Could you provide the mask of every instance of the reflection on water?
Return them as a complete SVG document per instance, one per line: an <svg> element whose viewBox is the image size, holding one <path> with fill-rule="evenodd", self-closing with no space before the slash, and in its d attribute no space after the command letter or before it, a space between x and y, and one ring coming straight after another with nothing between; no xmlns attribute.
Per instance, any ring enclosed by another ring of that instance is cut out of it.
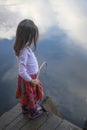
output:
<svg viewBox="0 0 87 130"><path fill-rule="evenodd" d="M52 39L42 42L43 45L40 44L39 49L40 53L43 53L44 57L43 59L48 61L48 67L46 72L41 75L44 86L44 90L46 91L46 94L51 96L55 102L56 105L59 110L65 118L76 124L80 126L82 126L87 117L87 93L86 89L87 83L87 72L86 68L87 64L86 54L84 54L80 48L76 46L72 45L72 47L69 47L69 44L68 46L63 43L58 39L58 42L54 41ZM39 53L38 56L39 58Z"/></svg>
<svg viewBox="0 0 87 130"><path fill-rule="evenodd" d="M40 65L44 60L46 60L48 65L46 69L43 69L40 75L40 78L43 84L43 89L44 87L45 94L51 96L56 105L58 109L61 113L64 118L82 127L87 117L87 111L86 113L87 103L87 96L86 92L87 80L87 68L86 70L87 63L86 54L83 53L80 48L78 48L74 45L71 47L63 42L60 38L60 41L57 36L53 39L49 38L50 39L44 39L39 42L36 54ZM0 114L1 114L9 109L13 106L19 101L15 99L15 92L17 77L17 72L16 61L12 48L13 44L12 46L13 41L4 40L0 41L0 57L1 61L0 66L0 80L1 78L0 85L0 103L1 101ZM8 59L8 63L7 61L6 59Z"/></svg>
<svg viewBox="0 0 87 130"><path fill-rule="evenodd" d="M0 115L4 112L8 110L10 108L17 103L17 100L15 100L15 93L16 79L14 75L16 71L14 67L15 62L14 53L13 55L13 50L12 46L13 40L12 41L6 40L0 40L0 104L1 102L0 111Z"/></svg>

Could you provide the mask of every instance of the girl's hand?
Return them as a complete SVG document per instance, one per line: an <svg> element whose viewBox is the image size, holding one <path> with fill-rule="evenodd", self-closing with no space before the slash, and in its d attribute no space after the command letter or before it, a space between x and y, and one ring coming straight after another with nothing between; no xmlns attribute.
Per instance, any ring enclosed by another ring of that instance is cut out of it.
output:
<svg viewBox="0 0 87 130"><path fill-rule="evenodd" d="M31 82L32 86L36 87L36 86L40 84L40 81L37 79L32 79Z"/></svg>

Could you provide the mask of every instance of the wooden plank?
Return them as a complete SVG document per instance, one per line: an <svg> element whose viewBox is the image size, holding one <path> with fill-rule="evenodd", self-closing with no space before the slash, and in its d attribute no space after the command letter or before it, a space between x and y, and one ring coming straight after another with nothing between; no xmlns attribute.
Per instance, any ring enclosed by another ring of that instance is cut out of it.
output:
<svg viewBox="0 0 87 130"><path fill-rule="evenodd" d="M45 123L43 122L46 122L51 115L52 114L48 114L45 112L42 116L33 120L31 120L22 128L20 129L23 130L36 130L41 126Z"/></svg>
<svg viewBox="0 0 87 130"><path fill-rule="evenodd" d="M16 119L15 117L15 121L14 119L10 124L7 125L9 126L6 126L5 130L13 130L13 128L15 125L19 125L19 123L21 120L25 121L25 118L23 114L20 114Z"/></svg>
<svg viewBox="0 0 87 130"><path fill-rule="evenodd" d="M17 116L19 117L14 120L16 121L13 121L9 126L8 124L8 128L7 126L5 130L18 130L22 128L20 127L23 127L28 121L29 123L29 120L28 115L23 116L23 114L19 115L21 116Z"/></svg>
<svg viewBox="0 0 87 130"><path fill-rule="evenodd" d="M82 129L71 123L65 120L63 120L61 124L58 126L57 126L55 130L82 130Z"/></svg>
<svg viewBox="0 0 87 130"><path fill-rule="evenodd" d="M0 117L0 130L1 130L7 126L14 120L15 120L16 117L21 113L21 109L19 104L18 104L9 111L4 114Z"/></svg>
<svg viewBox="0 0 87 130"><path fill-rule="evenodd" d="M38 130L55 130L55 128L59 125L62 120L62 119L57 116L53 115L40 127L39 128Z"/></svg>

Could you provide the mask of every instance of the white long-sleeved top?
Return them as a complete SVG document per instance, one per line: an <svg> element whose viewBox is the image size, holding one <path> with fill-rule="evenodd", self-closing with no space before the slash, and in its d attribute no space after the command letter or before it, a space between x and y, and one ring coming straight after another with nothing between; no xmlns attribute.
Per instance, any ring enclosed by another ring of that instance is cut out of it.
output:
<svg viewBox="0 0 87 130"><path fill-rule="evenodd" d="M23 79L27 81L31 81L32 80L31 75L37 74L39 69L38 63L36 58L33 52L30 47L27 47L21 50L19 55L18 58L18 73Z"/></svg>

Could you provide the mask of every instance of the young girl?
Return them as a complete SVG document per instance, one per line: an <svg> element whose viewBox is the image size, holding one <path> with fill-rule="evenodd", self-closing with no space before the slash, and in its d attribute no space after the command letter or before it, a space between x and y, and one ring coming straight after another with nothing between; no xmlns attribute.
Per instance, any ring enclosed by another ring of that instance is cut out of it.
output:
<svg viewBox="0 0 87 130"><path fill-rule="evenodd" d="M42 88L40 81L37 78L37 76L39 69L37 60L33 52L30 47L31 44L33 44L35 49L36 49L36 46L39 33L37 27L32 20L24 19L26 20L21 21L18 26L17 28L16 35L16 39L14 45L14 50L16 55L18 59L18 86L16 92L16 97L19 98L20 98L20 102L23 114L28 113L30 114L30 118L33 119L41 115L43 112L42 108L39 106L38 102L39 98L41 101L43 97L43 93ZM38 109L39 108L41 109Z"/></svg>

